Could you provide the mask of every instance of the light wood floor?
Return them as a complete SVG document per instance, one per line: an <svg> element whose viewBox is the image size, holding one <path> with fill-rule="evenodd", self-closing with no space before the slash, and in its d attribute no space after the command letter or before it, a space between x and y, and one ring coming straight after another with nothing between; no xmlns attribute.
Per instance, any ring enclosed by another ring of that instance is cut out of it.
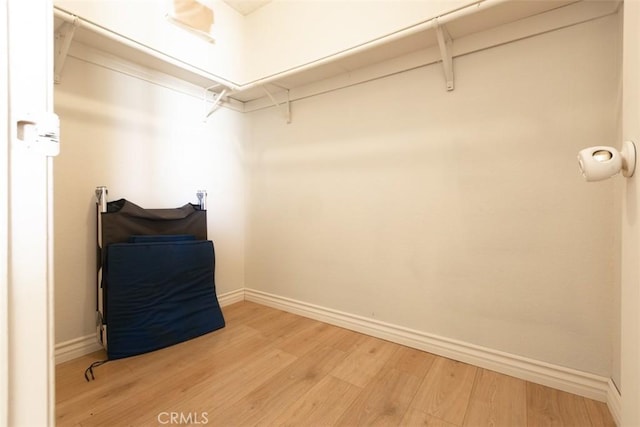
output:
<svg viewBox="0 0 640 427"><path fill-rule="evenodd" d="M57 366L56 373L56 417L58 426L142 426L182 424L220 426L354 426L358 425L409 426L574 426L578 427L615 425L605 404L493 372L249 302L242 302L222 308L227 324L225 328L187 342L147 354L110 362L95 369L96 380L86 383L83 373L90 363L105 357L99 352Z"/></svg>

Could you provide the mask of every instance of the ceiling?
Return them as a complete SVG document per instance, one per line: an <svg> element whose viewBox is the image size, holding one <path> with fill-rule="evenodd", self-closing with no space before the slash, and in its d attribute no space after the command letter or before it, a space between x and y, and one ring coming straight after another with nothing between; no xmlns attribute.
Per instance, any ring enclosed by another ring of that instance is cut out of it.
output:
<svg viewBox="0 0 640 427"><path fill-rule="evenodd" d="M227 4L240 13L245 16L251 13L265 5L271 2L271 0L222 0Z"/></svg>

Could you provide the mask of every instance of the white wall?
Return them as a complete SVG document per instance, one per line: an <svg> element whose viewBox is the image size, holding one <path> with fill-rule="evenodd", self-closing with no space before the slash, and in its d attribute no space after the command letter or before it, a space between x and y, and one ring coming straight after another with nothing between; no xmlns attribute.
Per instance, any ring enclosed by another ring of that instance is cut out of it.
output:
<svg viewBox="0 0 640 427"><path fill-rule="evenodd" d="M56 163L56 343L94 333L94 187L107 184L111 199L125 197L143 206L172 207L194 199L195 189L208 188L210 233L218 248L217 292L222 293L244 287L246 262L247 287L602 375L611 375L613 311L619 276L619 180L586 185L576 171L575 154L583 146L616 142L619 80L617 21L612 17L455 59L456 91L445 92L440 64L293 103L293 124L287 125L273 109L242 115L222 108L204 126L200 120L203 110L199 99L70 58L56 92L56 109L62 118L63 150ZM244 246L243 151L246 143L251 142L247 252ZM304 61L309 53L291 41L287 48L302 57L281 55L266 67ZM91 10L107 22L109 13L92 9L83 2L66 2ZM357 43L358 32L345 33L345 43ZM394 25L411 17L400 7ZM326 47L339 48L340 37L331 37ZM277 26L268 33L275 38L287 27ZM373 26L358 22L364 33L372 35ZM373 10L386 10L382 1Z"/></svg>
<svg viewBox="0 0 640 427"><path fill-rule="evenodd" d="M244 287L244 189L242 156L243 124L241 114L227 109L218 110L205 125L202 120L205 111L200 98L191 96L106 69L69 57L66 64L61 85L55 86L55 108L60 117L62 138L61 154L55 161L55 224L56 342L61 343L94 333L95 319L95 186L108 186L110 200L125 198L141 206L151 208L170 208L197 201L195 193L199 189L208 189L208 232L216 247L216 282L218 294Z"/></svg>
<svg viewBox="0 0 640 427"><path fill-rule="evenodd" d="M251 153L247 238L246 287L600 375L611 375L612 296L617 285L619 244L619 205L615 203L621 180L585 184L577 170L576 153L582 147L616 142L619 94L618 42L617 17L610 17L455 59L456 91L446 93L439 64L293 103L293 122L288 126L272 108L249 114Z"/></svg>

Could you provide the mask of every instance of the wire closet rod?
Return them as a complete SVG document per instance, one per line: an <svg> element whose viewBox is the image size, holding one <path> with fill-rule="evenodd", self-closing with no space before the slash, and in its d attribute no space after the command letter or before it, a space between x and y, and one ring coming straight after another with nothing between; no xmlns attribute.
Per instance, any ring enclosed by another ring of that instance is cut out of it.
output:
<svg viewBox="0 0 640 427"><path fill-rule="evenodd" d="M138 74L114 67L79 56L71 54L68 55L80 61L85 62L104 69L108 70L133 78L176 92L202 101L203 99L202 91L200 90L196 94L195 90L192 92L188 90L173 86L162 82L158 80L151 79ZM234 110L241 111L238 107L228 104L225 106ZM215 99L206 99L206 101L212 101ZM195 86L201 89L200 86L193 84ZM186 84L191 84L187 82Z"/></svg>

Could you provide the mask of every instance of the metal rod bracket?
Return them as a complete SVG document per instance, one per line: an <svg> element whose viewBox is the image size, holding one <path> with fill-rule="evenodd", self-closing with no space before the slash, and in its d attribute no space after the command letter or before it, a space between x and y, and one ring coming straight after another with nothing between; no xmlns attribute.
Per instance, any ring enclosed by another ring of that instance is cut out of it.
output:
<svg viewBox="0 0 640 427"><path fill-rule="evenodd" d="M286 94L286 100L282 102L278 102L270 91L264 86L261 87L274 105L280 109L285 120L287 124L291 124L291 106L290 93L289 89L283 89Z"/></svg>
<svg viewBox="0 0 640 427"><path fill-rule="evenodd" d="M219 93L213 92L213 105L209 108L207 113L205 114L204 121L206 121L221 105L226 94L228 90L227 88L223 88ZM205 88L204 97L205 107L207 103L207 97L208 93L213 91L213 90L221 85L216 85Z"/></svg>
<svg viewBox="0 0 640 427"><path fill-rule="evenodd" d="M454 88L454 83L453 64L452 47L453 41L443 25L439 24L437 17L434 21L437 38L441 56L446 83L447 91L452 91Z"/></svg>
<svg viewBox="0 0 640 427"><path fill-rule="evenodd" d="M71 43L76 29L79 25L79 19L75 16L72 22L64 22L61 27L60 31L56 32L55 37L55 46L54 69L54 83L59 84L61 81L61 76Z"/></svg>

